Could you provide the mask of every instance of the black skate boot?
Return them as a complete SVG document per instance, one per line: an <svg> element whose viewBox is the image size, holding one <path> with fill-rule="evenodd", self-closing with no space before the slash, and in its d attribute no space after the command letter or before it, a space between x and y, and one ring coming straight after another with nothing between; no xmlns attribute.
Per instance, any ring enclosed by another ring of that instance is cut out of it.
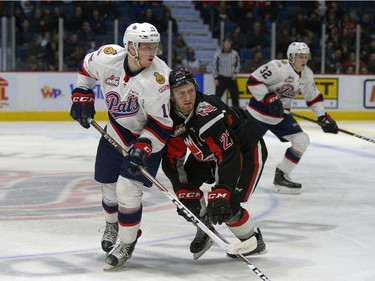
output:
<svg viewBox="0 0 375 281"><path fill-rule="evenodd" d="M197 232L195 237L193 241L191 242L190 247L190 252L194 254L193 255L194 260L198 259L199 258L212 246L214 242L201 228L197 227Z"/></svg>
<svg viewBox="0 0 375 281"><path fill-rule="evenodd" d="M138 231L137 239L133 242L128 244L120 241L119 243L114 246L111 252L110 252L105 260L106 264L104 268L105 271L107 271L121 266L125 264L125 262L131 258L133 252L138 239L141 235L141 230Z"/></svg>
<svg viewBox="0 0 375 281"><path fill-rule="evenodd" d="M281 169L276 168L275 176L274 181L274 185L273 192L283 194L300 194L301 192L302 185L299 183L293 182L287 174L280 170Z"/></svg>
<svg viewBox="0 0 375 281"><path fill-rule="evenodd" d="M110 252L113 248L113 247L116 243L118 235L118 223L110 223L106 222L106 226L102 237L101 246L104 252Z"/></svg>
<svg viewBox="0 0 375 281"><path fill-rule="evenodd" d="M258 228L256 233L254 230L254 234L249 238L245 240L241 239L241 241L245 243L251 240L254 240L254 238L256 239L257 245L255 249L254 248L246 252L241 252L239 253L245 256L254 255L266 254L266 245L263 239L262 234L259 228ZM236 255L227 253L228 256L234 258L238 257Z"/></svg>

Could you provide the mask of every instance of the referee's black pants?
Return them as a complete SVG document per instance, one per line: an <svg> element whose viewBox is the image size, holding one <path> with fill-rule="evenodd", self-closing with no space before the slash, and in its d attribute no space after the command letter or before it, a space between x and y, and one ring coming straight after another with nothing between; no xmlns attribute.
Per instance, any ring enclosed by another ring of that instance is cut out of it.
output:
<svg viewBox="0 0 375 281"><path fill-rule="evenodd" d="M219 75L217 79L218 79L219 83L215 90L215 95L221 98L227 88L230 92L233 106L239 106L239 95L237 81L232 79L231 77L227 77Z"/></svg>

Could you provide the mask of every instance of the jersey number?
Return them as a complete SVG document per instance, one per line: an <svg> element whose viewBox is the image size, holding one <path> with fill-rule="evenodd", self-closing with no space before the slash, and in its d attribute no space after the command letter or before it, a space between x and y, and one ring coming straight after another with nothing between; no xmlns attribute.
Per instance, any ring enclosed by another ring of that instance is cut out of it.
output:
<svg viewBox="0 0 375 281"><path fill-rule="evenodd" d="M233 144L233 142L229 134L228 130L226 130L220 137L220 141L221 141L223 145L223 149L225 150L232 146Z"/></svg>
<svg viewBox="0 0 375 281"><path fill-rule="evenodd" d="M263 78L266 79L272 75L272 73L269 69L268 71L268 66L265 67L265 68L260 71L260 74L261 72Z"/></svg>
<svg viewBox="0 0 375 281"><path fill-rule="evenodd" d="M163 112L163 116L164 118L168 118L169 117L167 113L167 109L166 106L167 108L166 104L163 104L162 107Z"/></svg>

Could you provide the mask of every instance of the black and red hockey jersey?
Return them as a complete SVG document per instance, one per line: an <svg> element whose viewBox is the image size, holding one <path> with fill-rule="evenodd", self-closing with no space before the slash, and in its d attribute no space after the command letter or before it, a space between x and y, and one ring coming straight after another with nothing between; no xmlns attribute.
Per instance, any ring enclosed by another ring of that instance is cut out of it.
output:
<svg viewBox="0 0 375 281"><path fill-rule="evenodd" d="M226 185L234 190L237 186L242 169L242 160L244 155L252 153L260 140L262 140L262 132L258 127L250 115L244 110L240 108L233 108L224 103L218 97L197 92L197 96L194 109L188 117L183 116L172 104L170 114L173 121L173 127L172 134L166 145L166 152L163 161L163 170L171 181L173 186L175 187L182 183L188 183L185 177L183 163L188 148L199 162L213 163L211 161L216 161L216 184Z"/></svg>

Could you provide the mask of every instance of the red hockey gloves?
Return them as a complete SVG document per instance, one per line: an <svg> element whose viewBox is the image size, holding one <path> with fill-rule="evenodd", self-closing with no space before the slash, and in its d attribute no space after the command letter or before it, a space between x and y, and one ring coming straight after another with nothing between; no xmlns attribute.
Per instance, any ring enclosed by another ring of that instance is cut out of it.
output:
<svg viewBox="0 0 375 281"><path fill-rule="evenodd" d="M146 161L146 160L150 155L152 151L151 141L149 139L145 138L138 138L131 149L126 159L128 162L128 172L133 175L138 175L140 174L139 167L145 167Z"/></svg>
<svg viewBox="0 0 375 281"><path fill-rule="evenodd" d="M75 88L72 92L71 98L73 103L71 107L70 116L75 120L79 122L84 128L88 129L90 126L88 119L89 117L94 118L95 112L94 104L95 98L93 91L90 89Z"/></svg>
<svg viewBox="0 0 375 281"><path fill-rule="evenodd" d="M269 113L272 115L277 116L282 116L284 112L283 105L279 97L276 93L270 93L266 95L265 96L263 100L267 105L269 109Z"/></svg>
<svg viewBox="0 0 375 281"><path fill-rule="evenodd" d="M338 127L335 121L326 113L324 113L326 114L319 117L318 116L318 121L321 123L323 123L323 125L321 125L322 129L325 133L330 133L337 134L338 132Z"/></svg>
<svg viewBox="0 0 375 281"><path fill-rule="evenodd" d="M201 205L200 201L201 197L202 199L203 193L201 190L194 188L191 187L186 184L182 184L175 188L175 192L177 197L182 204L193 213L196 217L200 218ZM191 220L190 216L183 211L182 209L178 208L177 209L177 213L188 221L190 222Z"/></svg>
<svg viewBox="0 0 375 281"><path fill-rule="evenodd" d="M226 222L233 216L229 200L230 200L231 194L230 188L224 185L215 185L212 189L212 191L208 192L208 200L207 211L209 222L213 224L221 224Z"/></svg>

